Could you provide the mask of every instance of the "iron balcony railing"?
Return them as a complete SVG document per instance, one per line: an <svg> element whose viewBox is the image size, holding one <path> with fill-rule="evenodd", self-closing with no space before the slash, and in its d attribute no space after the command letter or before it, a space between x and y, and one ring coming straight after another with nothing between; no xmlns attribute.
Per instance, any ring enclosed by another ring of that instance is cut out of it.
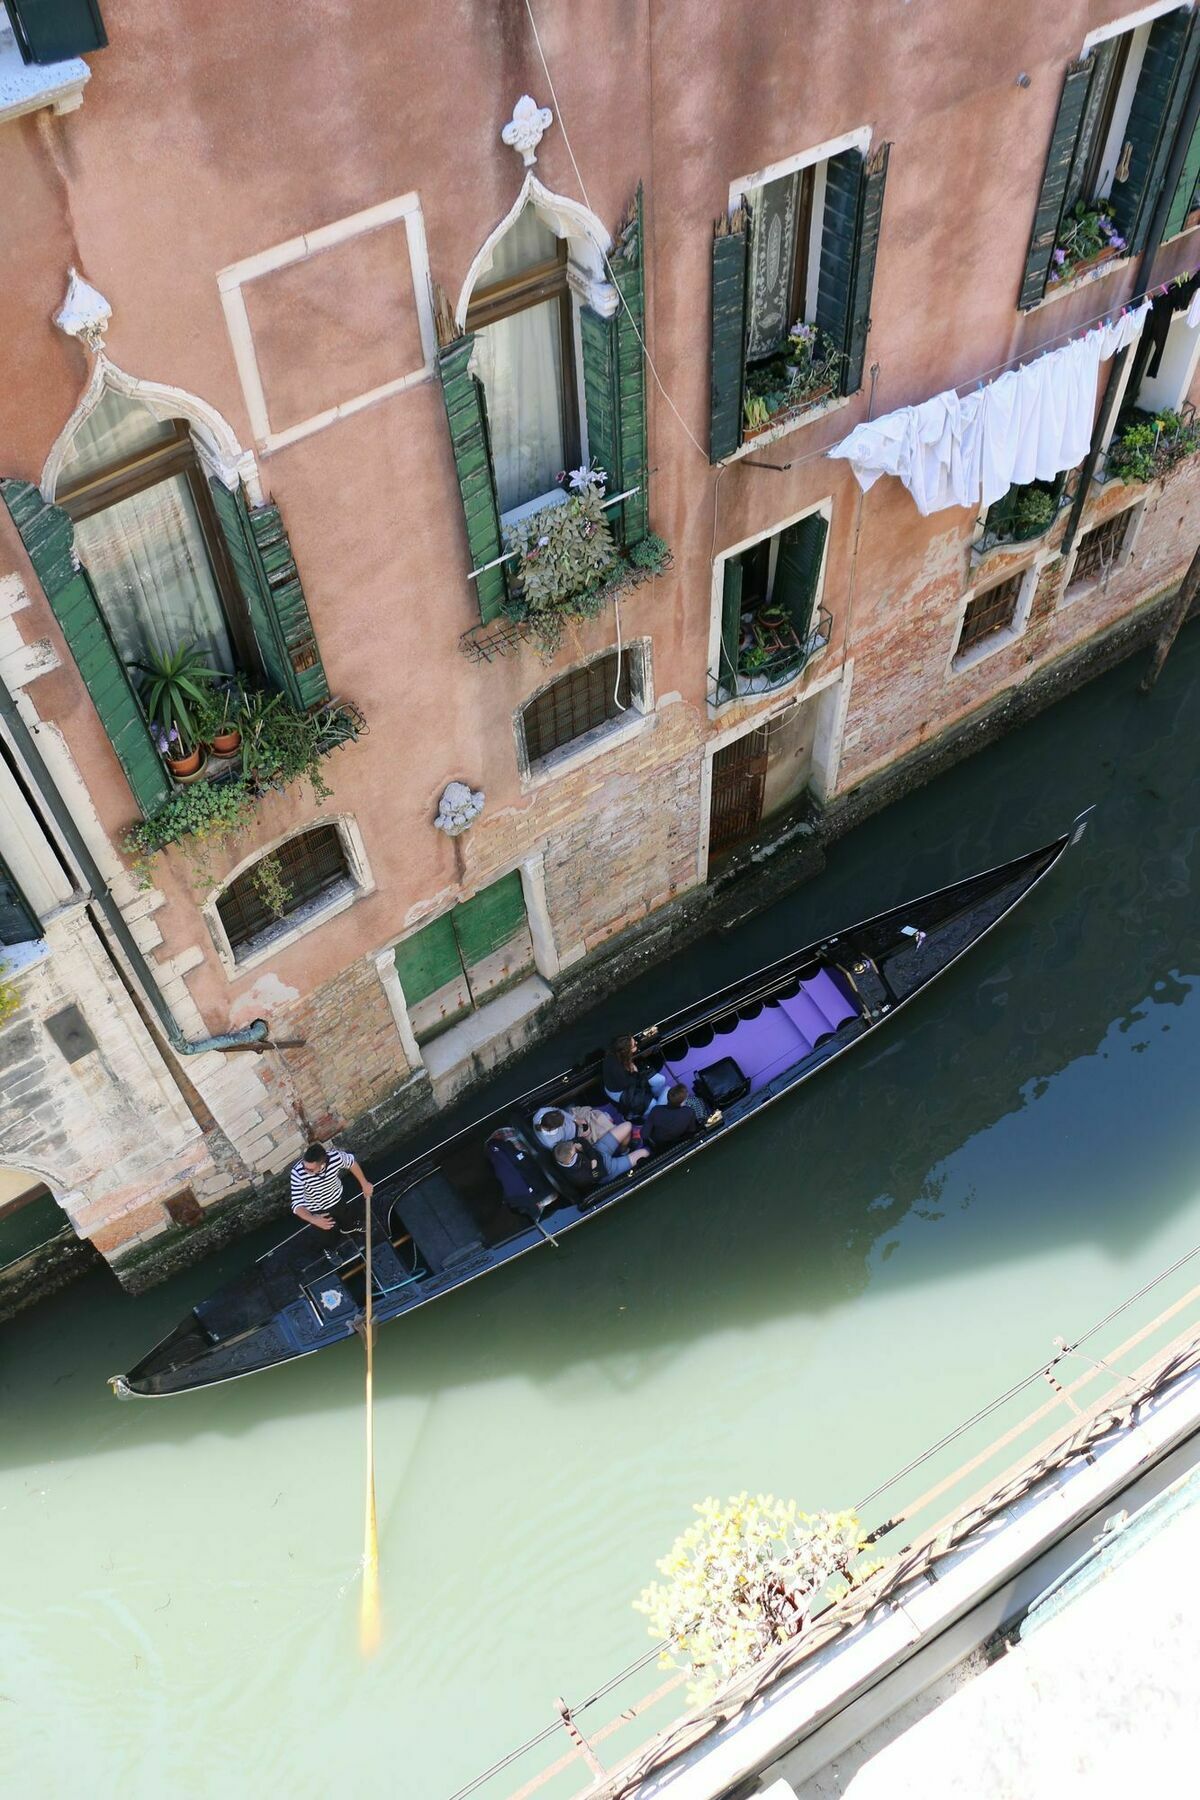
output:
<svg viewBox="0 0 1200 1800"><path fill-rule="evenodd" d="M796 679L813 656L829 645L833 622L831 612L823 606L817 608L809 634L802 640L790 625L773 634L778 640L773 646L757 644L739 652L737 669L733 669L722 652L717 669L709 671L709 703L714 706L723 706L735 700L771 692Z"/></svg>

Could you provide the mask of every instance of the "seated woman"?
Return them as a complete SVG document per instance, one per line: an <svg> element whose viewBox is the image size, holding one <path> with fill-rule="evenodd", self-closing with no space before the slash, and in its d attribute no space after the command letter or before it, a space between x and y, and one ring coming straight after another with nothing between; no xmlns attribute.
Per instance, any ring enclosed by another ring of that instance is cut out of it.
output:
<svg viewBox="0 0 1200 1800"><path fill-rule="evenodd" d="M671 1087L665 1097L664 1103L654 1108L646 1117L642 1133L644 1141L651 1150L666 1149L691 1137L699 1130L704 1111L699 1102L689 1095L687 1087L680 1083Z"/></svg>
<svg viewBox="0 0 1200 1800"><path fill-rule="evenodd" d="M533 1124L538 1141L547 1149L556 1149L559 1145L577 1142L582 1146L592 1145L600 1157L608 1179L627 1172L632 1163L625 1153L634 1128L627 1122L614 1123L602 1110L578 1105L568 1109L542 1108L534 1115Z"/></svg>
<svg viewBox="0 0 1200 1800"><path fill-rule="evenodd" d="M624 1034L613 1039L603 1063L602 1082L607 1097L632 1119L639 1119L663 1101L668 1085L667 1077L661 1073L650 1074L639 1069L635 1058L636 1040L632 1035Z"/></svg>
<svg viewBox="0 0 1200 1800"><path fill-rule="evenodd" d="M648 1156L649 1152L644 1149L635 1150L632 1154L606 1159L598 1148L576 1139L562 1142L555 1147L554 1154L560 1176L570 1191L580 1197L618 1175L628 1173L631 1168Z"/></svg>

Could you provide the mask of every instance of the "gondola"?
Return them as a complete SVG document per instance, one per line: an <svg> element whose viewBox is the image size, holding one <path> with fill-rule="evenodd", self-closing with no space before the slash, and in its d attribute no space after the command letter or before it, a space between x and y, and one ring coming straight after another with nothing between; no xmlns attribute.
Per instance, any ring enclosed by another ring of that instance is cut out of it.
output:
<svg viewBox="0 0 1200 1800"><path fill-rule="evenodd" d="M578 1199L566 1190L552 1154L543 1150L532 1131L532 1114L544 1104L603 1103L599 1052L474 1123L376 1184L372 1204L373 1315L383 1325L561 1237L702 1153L881 1028L1015 909L1083 833L1087 812L1055 842L806 946L638 1033L640 1065L686 1084L712 1108L698 1133ZM126 1374L110 1378L118 1397L160 1398L256 1373L326 1349L360 1328L365 1302L364 1233L330 1233L305 1225L258 1259L251 1270L196 1305L179 1326Z"/></svg>

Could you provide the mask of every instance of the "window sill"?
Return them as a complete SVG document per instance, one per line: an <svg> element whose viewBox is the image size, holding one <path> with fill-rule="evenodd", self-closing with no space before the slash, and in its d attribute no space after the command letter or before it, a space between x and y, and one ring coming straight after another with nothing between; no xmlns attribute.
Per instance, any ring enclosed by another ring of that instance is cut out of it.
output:
<svg viewBox="0 0 1200 1800"><path fill-rule="evenodd" d="M822 418L846 407L855 395L833 397L814 407L799 416L760 431L728 456L722 459L721 466L737 461L768 446Z"/></svg>
<svg viewBox="0 0 1200 1800"><path fill-rule="evenodd" d="M1024 626L1013 625L992 633L963 652L955 654L951 664L951 674L966 674L994 655L1018 642L1024 634Z"/></svg>
<svg viewBox="0 0 1200 1800"><path fill-rule="evenodd" d="M221 947L220 953L228 978L233 980L275 956L282 950L346 910L369 891L349 876L344 878L245 944L232 951Z"/></svg>
<svg viewBox="0 0 1200 1800"><path fill-rule="evenodd" d="M45 107L60 116L81 106L85 86L92 74L87 64L77 57L49 65L26 65L20 56L10 29L5 22L0 28L0 124Z"/></svg>
<svg viewBox="0 0 1200 1800"><path fill-rule="evenodd" d="M1057 284L1043 295L1042 299L1024 310L1024 316L1034 313L1062 298L1080 291L1090 285L1107 278L1117 271L1126 271L1134 260L1128 256L1121 256L1092 268L1068 282Z"/></svg>
<svg viewBox="0 0 1200 1800"><path fill-rule="evenodd" d="M566 775L634 739L648 726L652 713L641 711L632 703L626 715L606 722L531 764L521 777L522 792L533 791Z"/></svg>

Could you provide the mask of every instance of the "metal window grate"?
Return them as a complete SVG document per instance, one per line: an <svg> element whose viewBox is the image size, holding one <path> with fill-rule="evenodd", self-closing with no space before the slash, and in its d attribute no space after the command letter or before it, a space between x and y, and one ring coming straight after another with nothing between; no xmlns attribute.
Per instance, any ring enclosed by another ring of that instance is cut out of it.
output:
<svg viewBox="0 0 1200 1800"><path fill-rule="evenodd" d="M997 632L1008 628L1013 622L1025 574L1022 570L999 584L974 595L968 604L963 619L957 650L959 655Z"/></svg>
<svg viewBox="0 0 1200 1800"><path fill-rule="evenodd" d="M628 653L621 659L620 684L617 690L617 653L613 651L562 677L523 708L522 719L528 758L531 765L617 715L630 704Z"/></svg>
<svg viewBox="0 0 1200 1800"><path fill-rule="evenodd" d="M1125 532L1128 522L1128 513L1123 512L1097 526L1081 537L1070 583L1071 587L1100 578L1107 572L1121 552Z"/></svg>
<svg viewBox="0 0 1200 1800"><path fill-rule="evenodd" d="M337 827L329 825L315 828L290 839L270 855L278 864L282 883L287 892L286 917L350 874ZM257 864L236 877L217 901L217 910L231 947L237 950L279 922L258 891L254 880Z"/></svg>

